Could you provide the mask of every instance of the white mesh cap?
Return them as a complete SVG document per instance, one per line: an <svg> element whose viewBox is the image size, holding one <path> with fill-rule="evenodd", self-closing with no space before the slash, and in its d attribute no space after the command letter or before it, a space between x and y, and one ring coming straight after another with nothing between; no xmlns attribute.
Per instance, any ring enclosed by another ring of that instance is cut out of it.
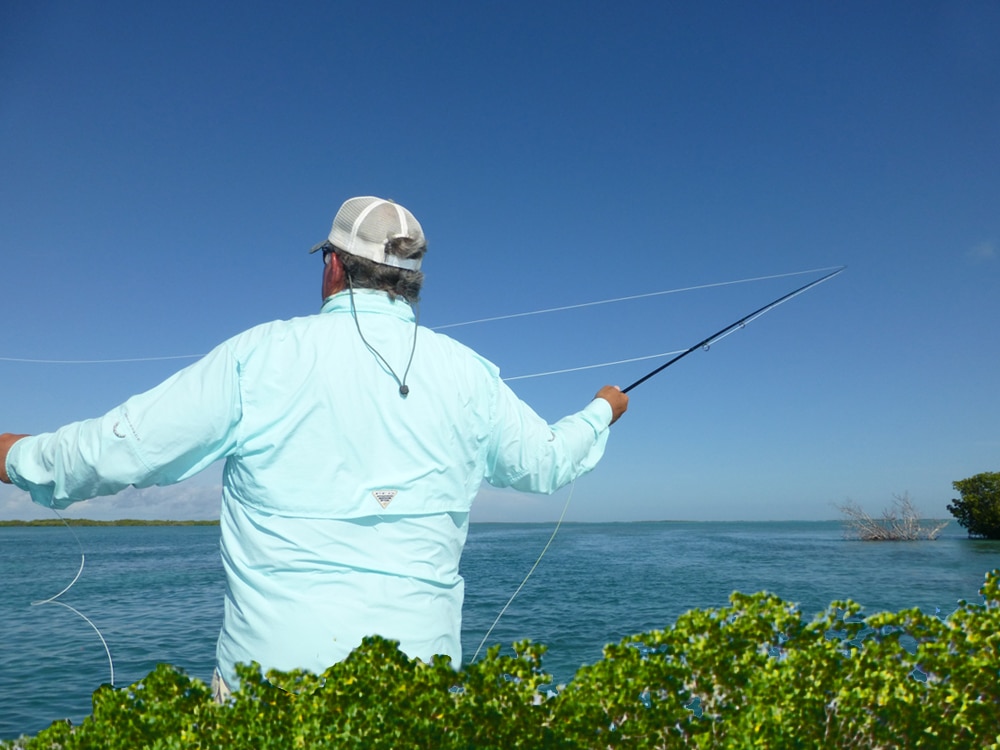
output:
<svg viewBox="0 0 1000 750"><path fill-rule="evenodd" d="M341 207L336 215L327 241L317 244L309 252L315 252L331 244L339 250L383 264L408 270L420 270L421 258L405 259L386 253L387 241L404 236L418 242L426 242L420 223L407 209L391 201L371 196L349 198Z"/></svg>

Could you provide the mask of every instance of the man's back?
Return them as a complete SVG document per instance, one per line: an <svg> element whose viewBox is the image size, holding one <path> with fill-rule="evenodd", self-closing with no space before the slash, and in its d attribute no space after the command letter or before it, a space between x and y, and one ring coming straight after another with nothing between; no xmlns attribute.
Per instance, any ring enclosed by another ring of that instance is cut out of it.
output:
<svg viewBox="0 0 1000 750"><path fill-rule="evenodd" d="M259 326L225 343L238 379L239 420L227 458L223 488L222 545L228 583L225 620L218 648L223 679L233 686L232 664L256 659L267 668L321 670L346 656L364 636L375 633L398 640L407 654L427 660L439 653L461 659L460 628L464 588L457 568L467 532L469 510L484 478L497 485L549 492L594 464L603 452L607 406L597 399L590 416L566 418L555 431L508 391L493 365L446 336L421 328L404 395L373 349L399 372L410 357L415 325L410 306L383 293L364 290L338 294L327 300L320 315Z"/></svg>
<svg viewBox="0 0 1000 750"><path fill-rule="evenodd" d="M427 659L439 652L461 657L459 630L463 593L458 564L467 531L468 511L485 474L499 385L494 367L449 338L421 329L405 397L358 336L347 294L329 299L320 315L260 326L226 343L238 363L242 412L238 439L225 469L222 520L223 557L228 581L225 621L219 645L219 661L226 683L235 684L229 665L267 657L265 668L321 670L344 657L371 632L400 640L405 652ZM365 339L400 371L407 361L415 327L409 305L382 293L354 292L354 302Z"/></svg>

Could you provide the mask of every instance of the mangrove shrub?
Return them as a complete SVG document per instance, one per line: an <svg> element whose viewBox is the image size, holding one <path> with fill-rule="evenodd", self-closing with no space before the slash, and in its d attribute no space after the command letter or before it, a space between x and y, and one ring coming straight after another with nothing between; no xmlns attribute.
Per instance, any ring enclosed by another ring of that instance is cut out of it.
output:
<svg viewBox="0 0 1000 750"><path fill-rule="evenodd" d="M542 666L543 646L522 641L510 656L493 647L484 659L457 671L442 657L430 664L408 659L393 642L370 637L345 660L318 676L303 672L260 674L256 665L239 667L243 685L227 705L215 705L206 684L164 664L128 688L100 687L93 696L93 714L76 727L59 721L33 738L21 738L15 747L52 749L307 748L754 748L969 748L1000 747L1000 569L986 576L981 602L963 602L947 618L913 609L865 616L853 601L837 601L808 623L794 606L769 594L732 594L728 608L687 611L672 627L632 636L605 648L603 660L580 669L567 687L551 686Z"/></svg>
<svg viewBox="0 0 1000 750"><path fill-rule="evenodd" d="M985 472L953 483L953 487L961 494L961 499L955 499L946 507L956 518L961 526L967 529L969 536L991 539L1000 539L1000 472Z"/></svg>

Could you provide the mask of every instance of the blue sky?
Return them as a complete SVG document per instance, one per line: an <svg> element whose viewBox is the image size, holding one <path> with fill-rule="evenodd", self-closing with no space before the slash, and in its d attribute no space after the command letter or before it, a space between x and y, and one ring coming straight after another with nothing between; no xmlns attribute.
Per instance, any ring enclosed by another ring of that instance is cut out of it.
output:
<svg viewBox="0 0 1000 750"><path fill-rule="evenodd" d="M578 521L664 519L727 520L836 518L832 504L853 500L876 513L905 491L927 516L946 516L952 481L1000 467L1000 334L1000 4L889 2L195 3L13 2L0 7L0 280L5 312L0 357L0 430L35 433L98 414L164 378L190 360L56 364L13 360L114 360L199 354L250 325L318 310L320 262L305 251L325 236L338 205L353 194L390 196L416 213L431 241L421 320L430 325L847 264L849 270L637 388L599 469L577 482L567 518ZM805 274L457 328L451 332L514 376L681 349L820 274ZM214 468L189 483L76 505L69 514L90 517L216 517L219 474ZM653 361L511 382L517 392L550 421L582 406L603 383L629 384L658 363ZM547 520L558 516L566 496L538 498L485 489L474 511L477 520ZM0 518L44 517L19 491L0 489Z"/></svg>

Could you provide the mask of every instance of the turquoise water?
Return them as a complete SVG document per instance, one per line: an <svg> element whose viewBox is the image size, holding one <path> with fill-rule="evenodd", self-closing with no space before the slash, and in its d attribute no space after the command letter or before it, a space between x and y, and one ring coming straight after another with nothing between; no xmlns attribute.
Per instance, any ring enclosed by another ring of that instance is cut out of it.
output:
<svg viewBox="0 0 1000 750"><path fill-rule="evenodd" d="M767 590L796 603L807 616L822 611L834 599L854 599L869 613L913 607L949 613L960 599L976 601L986 571L1000 566L1000 542L969 540L953 522L937 541L882 543L845 541L838 522L697 523L660 522L650 523L564 525L531 579L500 621L488 642L507 644L526 637L549 645L544 665L560 683L569 680L580 665L600 659L603 645L633 633L667 626L688 608L725 606L730 592ZM60 599L84 612L100 629L113 655L116 685L126 685L144 676L159 662L169 662L206 681L211 675L224 586L215 527L97 527L74 529L86 554L86 567L79 581ZM80 564L80 548L68 528L0 528L0 615L5 636L0 654L0 738L36 732L60 717L79 721L89 712L91 691L111 678L108 659L99 637L83 619L62 607L29 603L55 595L72 580ZM463 642L466 658L470 658L498 613L534 563L553 529L547 524L484 524L472 526L462 568L467 584Z"/></svg>

